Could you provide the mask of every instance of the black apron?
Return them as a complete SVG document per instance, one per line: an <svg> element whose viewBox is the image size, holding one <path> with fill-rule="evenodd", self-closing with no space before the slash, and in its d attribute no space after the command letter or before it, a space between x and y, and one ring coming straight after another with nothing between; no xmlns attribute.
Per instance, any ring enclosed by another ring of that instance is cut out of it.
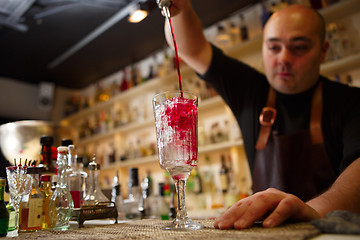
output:
<svg viewBox="0 0 360 240"><path fill-rule="evenodd" d="M276 131L271 129L276 116L276 110L273 109L265 123L260 116L261 127L258 140L256 147L257 149L254 162L252 175L254 192L265 190L270 187L278 189L288 193L294 194L304 201L310 200L328 189L335 180L336 176L324 145L321 127L322 107L322 85L320 81L313 94L310 124L310 129L298 131L288 135L284 135L280 136ZM276 93L270 87L268 99L265 109L273 108L275 104ZM262 117L270 112L263 110Z"/></svg>

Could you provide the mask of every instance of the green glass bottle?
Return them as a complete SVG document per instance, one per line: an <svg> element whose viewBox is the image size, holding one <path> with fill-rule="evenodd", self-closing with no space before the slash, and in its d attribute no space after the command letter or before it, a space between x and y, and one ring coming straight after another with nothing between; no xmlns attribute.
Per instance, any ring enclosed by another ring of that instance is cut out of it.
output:
<svg viewBox="0 0 360 240"><path fill-rule="evenodd" d="M9 214L9 219L8 232L14 231L15 229L15 208L11 201L10 200L6 206L7 209Z"/></svg>
<svg viewBox="0 0 360 240"><path fill-rule="evenodd" d="M4 194L6 182L6 180L2 178L0 178L0 237L3 237L7 235L8 230L9 218L9 214L4 201Z"/></svg>

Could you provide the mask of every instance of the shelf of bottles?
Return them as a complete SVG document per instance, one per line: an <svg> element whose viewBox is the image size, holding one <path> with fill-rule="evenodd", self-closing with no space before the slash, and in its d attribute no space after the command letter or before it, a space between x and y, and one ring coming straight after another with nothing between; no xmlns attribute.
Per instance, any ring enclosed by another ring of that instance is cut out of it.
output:
<svg viewBox="0 0 360 240"><path fill-rule="evenodd" d="M112 96L105 101L99 102L91 106L76 112L64 118L62 122L66 124L76 125L78 134L77 143L81 147L114 138L114 135L126 135L136 130L152 128L154 126L154 122L151 109L147 109L145 114L131 118L119 123L113 123L101 130L84 132L81 128L85 120L94 115L100 115L102 119L101 115L108 114L107 118L114 118L109 113L119 105L124 104L128 104L136 98L149 94L153 95L160 91L161 87L167 86L171 89L176 88L177 76L175 70L160 77L156 77ZM332 46L327 57L325 62L321 65L321 74L331 77L337 74L357 69L360 64L360 56L358 43L346 33L354 29L347 29L348 25L341 20L353 14L358 14L360 6L356 0L343 0L323 8L319 10L326 20L327 28L327 36ZM259 70L263 71L262 62L258 60L261 58L262 37L262 30L254 30L248 34L240 33L242 37L222 47L225 52L230 56L238 58ZM222 108L226 106L222 99L214 93L210 94L203 94L201 89L194 85L188 87L191 92L195 89L200 96L199 109L199 117L203 113L216 108ZM157 160L156 153L153 152L150 156L139 156L128 158L124 161L109 164L108 167L125 167L137 164L153 162ZM229 148L233 146L240 146L241 140L231 141L227 141L223 144L215 143L199 147L199 153L205 153L215 148ZM189 66L182 66L181 71L184 79L190 79L195 78L195 73ZM145 98L144 102L151 108L151 98ZM249 12L255 12L259 9L251 9L244 12L246 18ZM241 31L243 31L244 20L250 20L242 18L240 25ZM227 38L223 36L222 41L231 39L231 35ZM217 38L209 39L216 45ZM334 47L337 41L342 44ZM231 24L223 24L229 28ZM227 19L222 22L231 21ZM210 87L205 89L211 91ZM185 87L190 84L184 84ZM154 127L151 131L155 131Z"/></svg>

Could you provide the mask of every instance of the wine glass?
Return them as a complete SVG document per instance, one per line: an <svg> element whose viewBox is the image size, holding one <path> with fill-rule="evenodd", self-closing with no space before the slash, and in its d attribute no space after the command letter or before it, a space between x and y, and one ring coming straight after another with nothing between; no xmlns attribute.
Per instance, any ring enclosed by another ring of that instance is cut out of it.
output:
<svg viewBox="0 0 360 240"><path fill-rule="evenodd" d="M168 171L175 183L178 199L178 209L176 218L171 225L162 228L168 230L195 230L203 228L202 224L192 221L187 215L185 203L185 193L186 183L192 169L197 166L198 144L197 123L198 125L198 99L196 95L188 92L172 91L158 94L153 98L153 105L155 120L157 141L160 167Z"/></svg>
<svg viewBox="0 0 360 240"><path fill-rule="evenodd" d="M17 165L19 166L11 166L6 168L8 184L9 186L9 195L12 203L13 203L15 210L15 229L12 231L8 233L8 236L14 237L18 235L19 221L19 205L23 196L30 193L31 187L31 176L27 174L26 173L27 166Z"/></svg>

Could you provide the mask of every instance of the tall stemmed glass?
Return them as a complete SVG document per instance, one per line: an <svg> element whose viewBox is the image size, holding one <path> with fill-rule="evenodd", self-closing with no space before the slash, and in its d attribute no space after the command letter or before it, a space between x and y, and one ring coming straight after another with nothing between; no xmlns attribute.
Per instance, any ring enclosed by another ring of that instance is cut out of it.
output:
<svg viewBox="0 0 360 240"><path fill-rule="evenodd" d="M203 228L202 224L192 221L187 215L185 203L185 193L186 183L192 169L197 166L198 144L197 123L198 125L198 100L197 96L191 93L187 92L172 91L158 94L153 99L153 104L155 119L157 141L159 156L159 161L161 168L166 169L174 180L178 197L178 209L176 218L171 225L162 228L168 230L195 230Z"/></svg>
<svg viewBox="0 0 360 240"><path fill-rule="evenodd" d="M9 186L9 195L14 206L15 210L15 227L14 231L9 232L7 236L14 237L18 235L19 219L19 205L23 196L30 193L31 187L31 176L27 175L26 172L27 166L17 165L19 166L11 166L6 168L8 184Z"/></svg>

